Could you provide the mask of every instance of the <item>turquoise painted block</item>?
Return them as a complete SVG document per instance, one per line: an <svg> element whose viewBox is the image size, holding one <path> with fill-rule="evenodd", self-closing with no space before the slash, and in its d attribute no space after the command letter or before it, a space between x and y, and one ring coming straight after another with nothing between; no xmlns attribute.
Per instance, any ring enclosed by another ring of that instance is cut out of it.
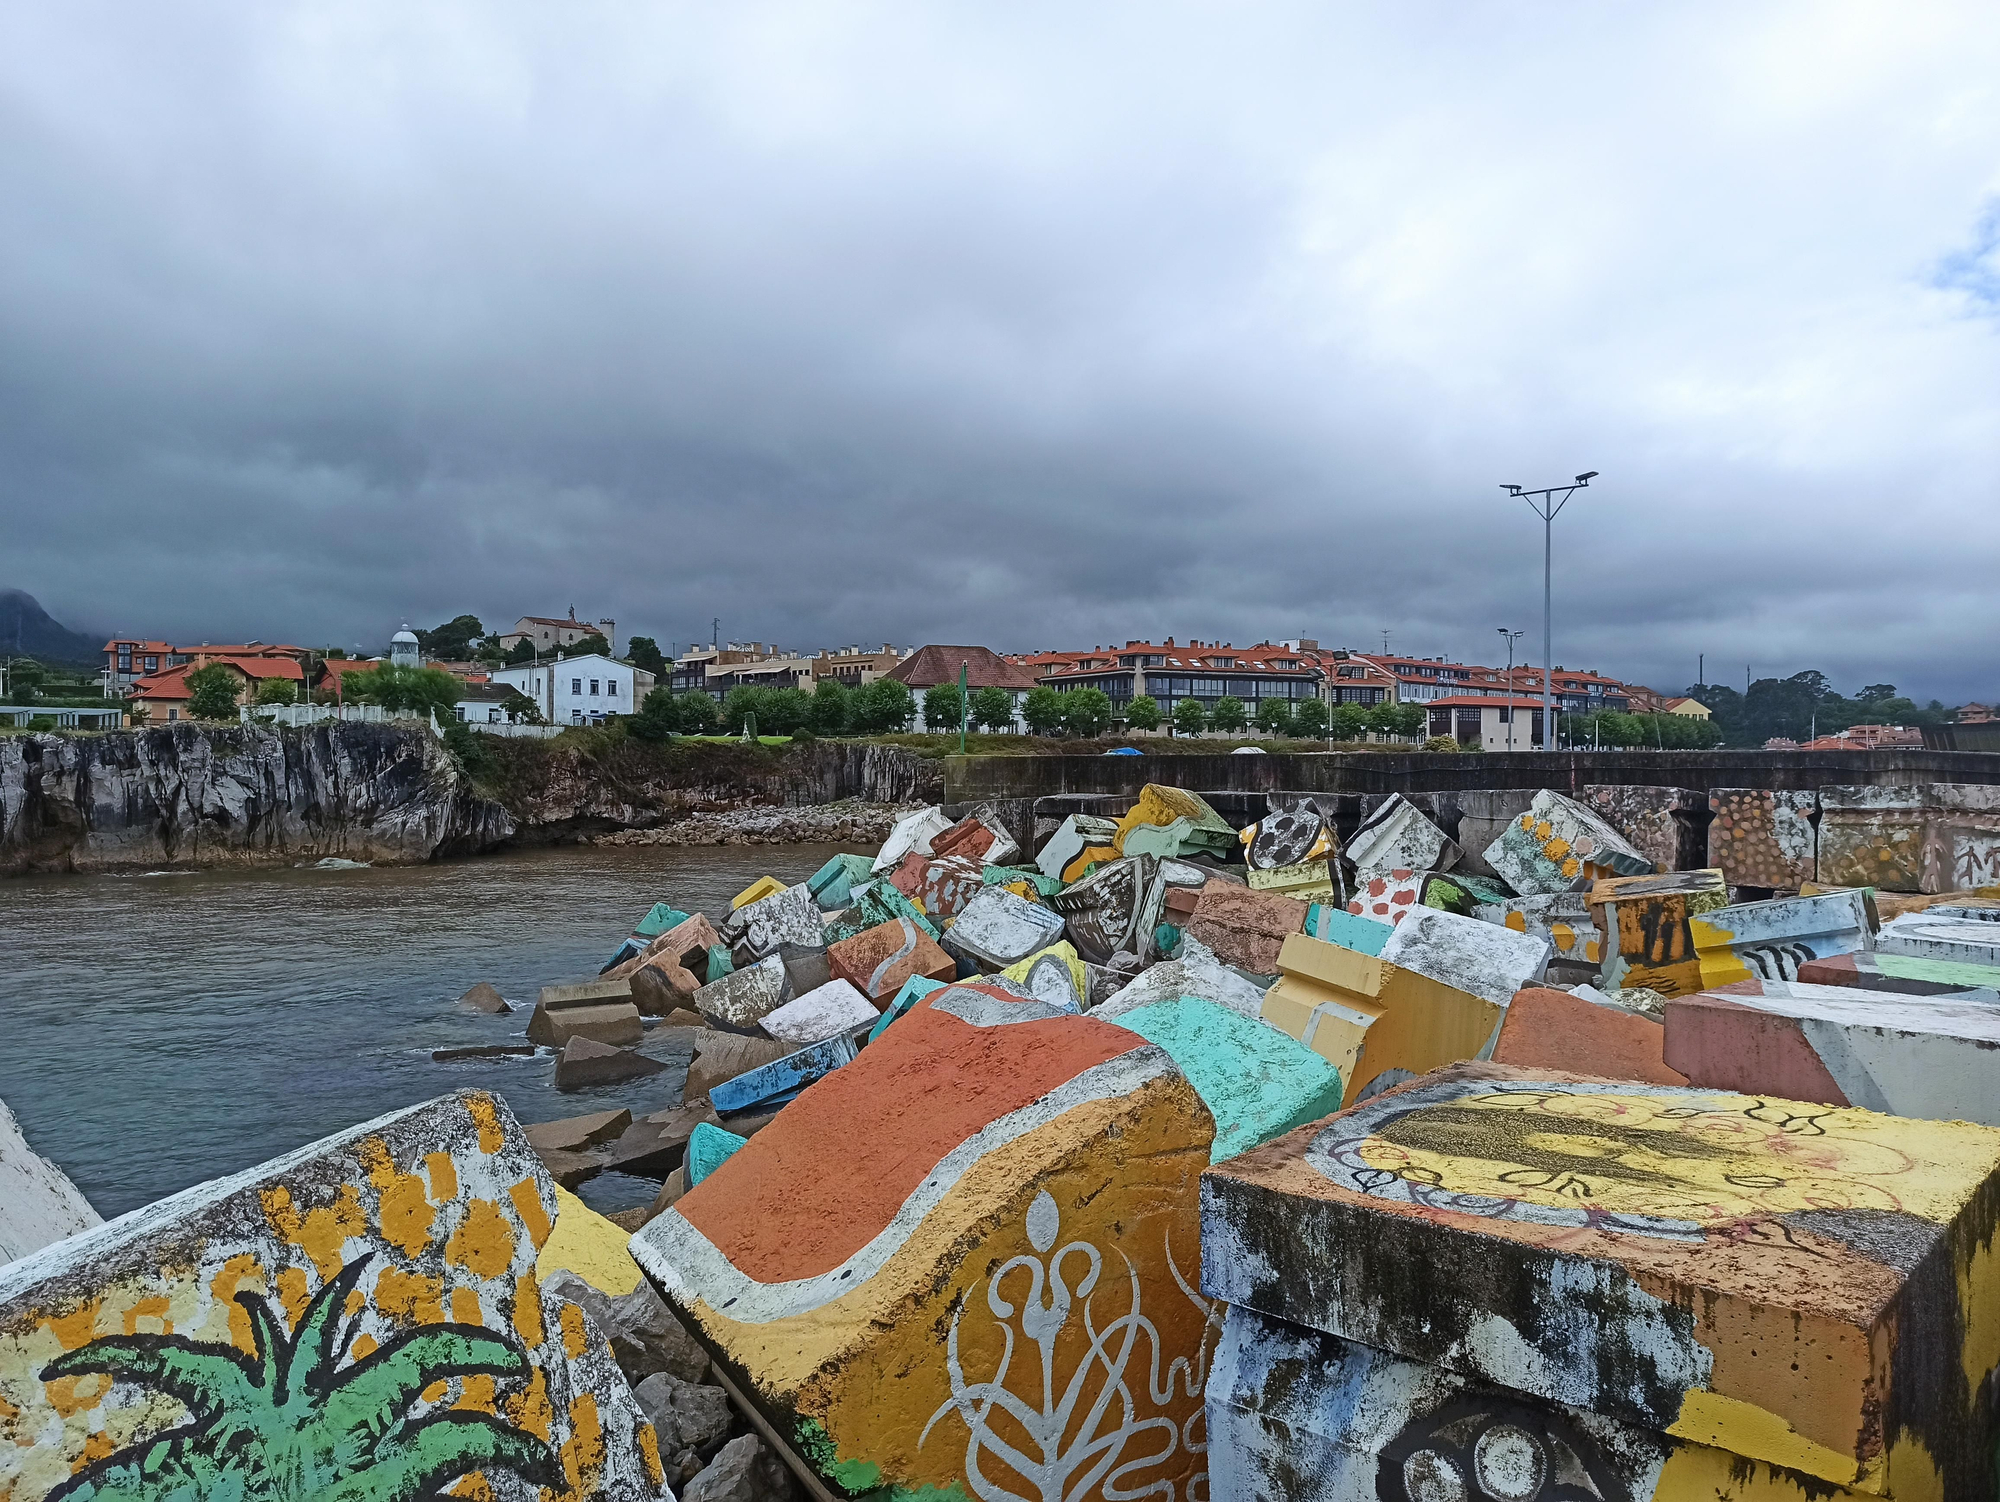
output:
<svg viewBox="0 0 2000 1502"><path fill-rule="evenodd" d="M876 1024L871 1028L866 1041L873 1042L894 1021L906 1013L919 999L935 990L942 989L944 983L913 975L904 984Z"/></svg>
<svg viewBox="0 0 2000 1502"><path fill-rule="evenodd" d="M634 928L634 935L649 940L686 921L691 915L663 902L655 904Z"/></svg>
<svg viewBox="0 0 2000 1502"><path fill-rule="evenodd" d="M1333 904L1314 903L1310 905L1304 931L1305 935L1376 957L1393 931L1391 926L1347 911Z"/></svg>
<svg viewBox="0 0 2000 1502"><path fill-rule="evenodd" d="M847 907L853 899L855 888L872 880L872 859L867 856L843 854L832 857L807 882L808 890L823 911L834 911Z"/></svg>
<svg viewBox="0 0 2000 1502"><path fill-rule="evenodd" d="M840 1034L714 1086L709 1094L711 1104L717 1112L736 1112L762 1104L788 1099L806 1087L855 1059L857 1053L851 1039Z"/></svg>
<svg viewBox="0 0 2000 1502"><path fill-rule="evenodd" d="M706 1121L696 1125L689 1139L685 1156L685 1170L688 1187L692 1189L712 1173L749 1140Z"/></svg>
<svg viewBox="0 0 2000 1502"><path fill-rule="evenodd" d="M1340 1072L1324 1059L1266 1022L1199 998L1183 997L1140 1007L1114 1018L1113 1025L1128 1029L1165 1050L1200 1095L1217 1123L1210 1162L1221 1162L1306 1123L1328 1116L1340 1110L1343 1087Z"/></svg>
<svg viewBox="0 0 2000 1502"><path fill-rule="evenodd" d="M706 979L711 982L722 976L733 973L735 968L729 947L721 945L709 946Z"/></svg>
<svg viewBox="0 0 2000 1502"><path fill-rule="evenodd" d="M864 920L863 929L906 918L916 924L934 941L940 938L940 930L932 919L887 881L875 881L856 903L856 911Z"/></svg>
<svg viewBox="0 0 2000 1502"><path fill-rule="evenodd" d="M1051 896L1063 890L1063 884L1059 878L1048 876L1033 867L1015 867L987 865L982 870L983 884L987 886L1006 885L1021 881L1029 882L1041 898Z"/></svg>

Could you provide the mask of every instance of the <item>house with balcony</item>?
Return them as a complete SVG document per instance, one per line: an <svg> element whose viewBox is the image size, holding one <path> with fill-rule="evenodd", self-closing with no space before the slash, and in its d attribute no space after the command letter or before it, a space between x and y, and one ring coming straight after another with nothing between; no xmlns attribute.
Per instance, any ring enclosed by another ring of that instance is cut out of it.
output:
<svg viewBox="0 0 2000 1502"><path fill-rule="evenodd" d="M1168 716L1182 699L1195 698L1210 710L1220 697L1237 697L1254 719L1259 701L1272 697L1291 701L1325 697L1331 668L1339 654L1321 649L1316 641L1265 642L1239 649L1230 644L1191 639L1183 646L1170 637L1162 644L1130 641L1121 647L1099 647L1087 652L1047 652L1021 655L1009 660L1032 673L1037 683L1060 690L1094 686L1107 694L1119 716L1135 696L1150 695ZM1393 690L1378 680L1372 686L1383 695Z"/></svg>

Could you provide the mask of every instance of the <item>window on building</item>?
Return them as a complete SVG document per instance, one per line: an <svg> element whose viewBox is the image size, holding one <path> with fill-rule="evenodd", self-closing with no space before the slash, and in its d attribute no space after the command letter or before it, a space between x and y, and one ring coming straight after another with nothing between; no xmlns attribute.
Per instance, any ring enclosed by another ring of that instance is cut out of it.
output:
<svg viewBox="0 0 2000 1502"><path fill-rule="evenodd" d="M460 723L466 721L466 712L463 704L455 706L454 710L456 718Z"/></svg>
<svg viewBox="0 0 2000 1502"><path fill-rule="evenodd" d="M177 707L170 707L167 712L167 719L170 721L177 721L179 717L179 711Z"/></svg>
<svg viewBox="0 0 2000 1502"><path fill-rule="evenodd" d="M590 680L590 687L589 692L592 697L596 697L600 696L600 681L594 678Z"/></svg>
<svg viewBox="0 0 2000 1502"><path fill-rule="evenodd" d="M500 723L501 711L496 707L490 707L487 712L487 723Z"/></svg>
<svg viewBox="0 0 2000 1502"><path fill-rule="evenodd" d="M572 678L571 683L571 693L574 695L581 695L582 691L582 680L579 678Z"/></svg>
<svg viewBox="0 0 2000 1502"><path fill-rule="evenodd" d="M151 673L158 670L159 660L157 656L148 656L144 659L145 669L146 672Z"/></svg>
<svg viewBox="0 0 2000 1502"><path fill-rule="evenodd" d="M614 698L618 696L618 680L614 679L610 679L606 681L606 696Z"/></svg>
<svg viewBox="0 0 2000 1502"><path fill-rule="evenodd" d="M119 671L127 672L131 670L133 658L129 650L122 650L117 654L118 667Z"/></svg>

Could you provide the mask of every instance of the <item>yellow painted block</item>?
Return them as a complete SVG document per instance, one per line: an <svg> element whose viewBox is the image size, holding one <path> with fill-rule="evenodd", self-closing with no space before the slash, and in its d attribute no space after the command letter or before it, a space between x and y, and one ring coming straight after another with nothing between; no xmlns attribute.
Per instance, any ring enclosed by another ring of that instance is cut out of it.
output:
<svg viewBox="0 0 2000 1502"><path fill-rule="evenodd" d="M1002 976L1042 996L1043 990L1031 978L1037 970L1053 965L1059 965L1068 971L1079 1007L1088 995L1088 979L1084 964L1074 946L1065 940L1036 953L1001 971Z"/></svg>
<svg viewBox="0 0 2000 1502"><path fill-rule="evenodd" d="M1234 838L1236 833L1200 795L1176 787L1146 784L1133 808L1120 818L1115 843L1121 853L1129 831L1143 825L1168 825L1183 817L1197 828L1215 831Z"/></svg>
<svg viewBox="0 0 2000 1502"><path fill-rule="evenodd" d="M768 875L760 878L733 898L731 904L732 910L741 908L750 904L781 893L786 890L785 884Z"/></svg>
<svg viewBox="0 0 2000 1502"><path fill-rule="evenodd" d="M558 1213L547 1243L541 1249L535 1268L538 1283L558 1271L569 1270L598 1290L614 1297L636 1289L643 1275L627 1249L631 1234L591 1209L569 1190L556 1186Z"/></svg>
<svg viewBox="0 0 2000 1502"><path fill-rule="evenodd" d="M1304 901L1330 899L1335 896L1327 860L1317 859L1268 870L1252 868L1248 871L1248 884L1253 890L1270 891Z"/></svg>
<svg viewBox="0 0 2000 1502"><path fill-rule="evenodd" d="M1285 938L1279 957L1281 978L1264 999L1261 1016L1339 1068L1345 1087L1342 1106L1351 1105L1370 1082L1387 1069L1400 1068L1420 1075L1440 1066L1483 1056L1495 1036L1505 1010L1496 1004L1380 959L1303 935Z"/></svg>
<svg viewBox="0 0 2000 1502"><path fill-rule="evenodd" d="M1064 867L1061 876L1066 885L1083 879L1091 865L1111 862L1120 858L1119 850L1109 846L1093 846L1083 850Z"/></svg>

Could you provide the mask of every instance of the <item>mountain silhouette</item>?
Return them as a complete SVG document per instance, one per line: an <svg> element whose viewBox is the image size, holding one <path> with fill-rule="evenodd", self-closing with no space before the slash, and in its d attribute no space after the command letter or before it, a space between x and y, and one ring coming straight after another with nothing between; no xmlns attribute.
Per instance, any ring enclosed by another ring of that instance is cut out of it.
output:
<svg viewBox="0 0 2000 1502"><path fill-rule="evenodd" d="M103 665L103 637L69 629L51 617L34 597L18 589L0 589L0 655L27 656L48 662L75 665L94 671Z"/></svg>

